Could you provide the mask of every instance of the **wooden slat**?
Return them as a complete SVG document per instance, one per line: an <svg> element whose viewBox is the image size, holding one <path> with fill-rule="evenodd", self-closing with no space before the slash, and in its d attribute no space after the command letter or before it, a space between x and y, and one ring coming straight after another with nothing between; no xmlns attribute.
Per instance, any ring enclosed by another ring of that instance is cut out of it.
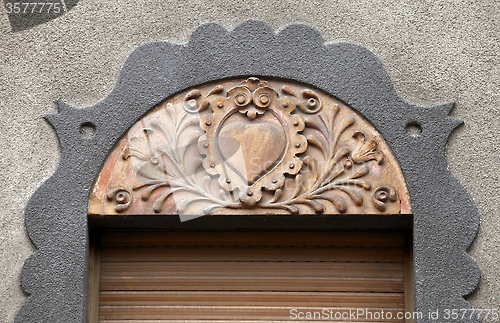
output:
<svg viewBox="0 0 500 323"><path fill-rule="evenodd" d="M183 247L209 245L213 247L222 246L238 246L242 247L247 246L259 247L266 246L306 246L315 247L319 246L328 247L343 247L347 246L354 247L403 247L404 243L403 233L397 232L286 232L176 232L162 231L145 232L123 231L104 233L102 240L103 247L114 247L139 246L146 247L185 246Z"/></svg>
<svg viewBox="0 0 500 323"><path fill-rule="evenodd" d="M171 248L167 247L151 248L141 248L126 247L122 248L102 248L102 254L103 262L118 261L212 261L321 261L380 261L389 262L394 261L403 262L404 253L402 248L356 248L342 247L336 248L316 247L312 248L304 247L267 247L263 248L243 247L212 247L208 248L194 247L187 247Z"/></svg>
<svg viewBox="0 0 500 323"><path fill-rule="evenodd" d="M101 278L101 290L212 290L217 291L221 290L280 291L353 291L376 292L401 292L405 289L403 279L350 278L338 278L294 277L287 278L265 277L225 278L221 277L208 280L204 277L174 278L169 279L152 277L139 279L132 279L117 277Z"/></svg>
<svg viewBox="0 0 500 323"><path fill-rule="evenodd" d="M268 321L273 320L291 320L291 307L253 306L101 306L99 316L100 320L139 319L150 319L191 320L209 320L213 319L222 320L264 320ZM403 322L403 320L391 319L367 319L364 317L352 320L355 322ZM323 312L323 307L302 307L296 308L297 312ZM397 309L385 308L384 313L390 312L393 318L397 313L403 310L396 308ZM333 311L348 312L356 309L350 308L329 308ZM380 313L381 309L372 308L362 309ZM315 321L325 320L318 315Z"/></svg>
<svg viewBox="0 0 500 323"><path fill-rule="evenodd" d="M100 306L147 305L159 305L163 306L172 305L215 305L238 306L248 305L249 306L286 306L290 307L309 306L337 307L341 306L360 307L393 307L404 308L404 295L401 293L380 293L376 295L372 293L363 293L357 292L353 293L337 292L270 292L266 293L258 292L233 292L181 291L164 291L156 292L152 291L112 292L106 291L100 294Z"/></svg>
<svg viewBox="0 0 500 323"><path fill-rule="evenodd" d="M130 278L147 277L205 277L209 279L213 277L242 277L246 276L287 277L301 277L305 275L312 277L336 277L389 278L403 278L403 262L283 262L103 262L101 268L101 277L126 277Z"/></svg>

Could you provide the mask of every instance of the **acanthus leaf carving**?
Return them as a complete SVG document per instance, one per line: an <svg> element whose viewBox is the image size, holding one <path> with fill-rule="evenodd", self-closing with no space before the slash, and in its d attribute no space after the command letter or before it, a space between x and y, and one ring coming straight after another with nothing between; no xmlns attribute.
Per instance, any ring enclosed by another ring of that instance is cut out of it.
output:
<svg viewBox="0 0 500 323"><path fill-rule="evenodd" d="M139 179L133 186L133 190L140 192L142 200L148 201L156 190L163 190L160 194L155 196L152 208L155 213L160 213L167 198L179 193L185 193L185 198L176 206L181 213L188 205L187 203L202 202L207 211L217 207L229 206L233 202L227 194L216 194L208 188L206 177L199 176L198 167L202 163L201 155L191 159L186 156L188 149L197 146L201 133L199 126L200 116L196 114L191 114L192 110L178 112L171 104L167 104L163 116L167 120L156 119L150 120L138 135L131 138L123 155L123 159L134 158L133 162ZM187 100L194 100L192 97Z"/></svg>

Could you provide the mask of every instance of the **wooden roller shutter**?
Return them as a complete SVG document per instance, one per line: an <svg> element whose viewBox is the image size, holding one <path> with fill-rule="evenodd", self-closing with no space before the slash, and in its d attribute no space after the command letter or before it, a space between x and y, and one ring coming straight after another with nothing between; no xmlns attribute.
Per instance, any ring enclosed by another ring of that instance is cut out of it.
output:
<svg viewBox="0 0 500 323"><path fill-rule="evenodd" d="M98 309L98 321L108 323L206 321L214 322L243 321L297 321L299 316L292 317L295 309L295 315L320 312L326 309L338 312L360 309L375 312L382 310L393 313L393 319L368 319L356 320L339 318L338 321L373 321L406 322L396 318L397 312L408 310L411 297L405 297L405 265L406 269L406 288L411 289L409 256L404 233L392 232L279 232L109 232L102 234L101 246L95 249L92 266L94 280L98 282L99 293L90 298Z"/></svg>

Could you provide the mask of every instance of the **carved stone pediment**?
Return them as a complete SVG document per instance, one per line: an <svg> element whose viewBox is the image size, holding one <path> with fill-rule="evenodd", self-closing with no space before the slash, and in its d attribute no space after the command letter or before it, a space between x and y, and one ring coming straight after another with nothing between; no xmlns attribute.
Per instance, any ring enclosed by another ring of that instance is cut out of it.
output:
<svg viewBox="0 0 500 323"><path fill-rule="evenodd" d="M221 213L327 213L386 214L411 213L407 189L399 166L387 145L377 131L357 113L341 102L323 92L299 83L273 79L267 80L251 77L247 79L236 79L200 86L165 100L132 127L108 158L94 187L88 211L95 214L182 214L199 215Z"/></svg>

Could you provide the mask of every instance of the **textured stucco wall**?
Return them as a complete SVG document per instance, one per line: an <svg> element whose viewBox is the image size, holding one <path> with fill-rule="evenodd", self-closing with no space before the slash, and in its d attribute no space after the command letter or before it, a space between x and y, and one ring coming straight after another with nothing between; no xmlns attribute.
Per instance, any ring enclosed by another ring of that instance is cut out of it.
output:
<svg viewBox="0 0 500 323"><path fill-rule="evenodd" d="M23 208L38 185L51 175L58 163L57 141L52 130L40 116L55 109L54 99L61 98L73 106L87 107L105 97L113 87L122 64L133 49L146 42L160 40L185 43L196 25L214 20L229 29L246 19L255 18L265 21L277 30L292 22L303 22L316 27L322 34L326 42L349 41L365 46L382 60L400 96L418 105L432 105L453 101L457 103L452 115L466 121L451 137L447 150L450 169L472 195L481 214L481 230L469 253L480 265L483 276L479 291L469 298L476 308L500 308L500 230L495 210L500 209L499 178L499 163L494 149L499 140L495 133L500 127L498 105L500 93L499 4L492 1L421 1L404 3L400 1L278 1L274 2L256 1L92 1L84 0L63 16L40 26L13 34L4 10L0 9L0 173L1 192L0 227L0 309L0 322L11 322L25 297L19 287L19 274L25 258L34 251L24 229Z"/></svg>

